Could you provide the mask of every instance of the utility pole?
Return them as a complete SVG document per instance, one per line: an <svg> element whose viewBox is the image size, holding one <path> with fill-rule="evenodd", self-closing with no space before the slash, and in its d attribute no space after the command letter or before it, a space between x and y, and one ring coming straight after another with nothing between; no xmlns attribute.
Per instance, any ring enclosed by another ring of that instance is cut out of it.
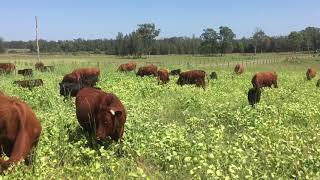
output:
<svg viewBox="0 0 320 180"><path fill-rule="evenodd" d="M37 51L37 55L38 63L41 62L40 57L39 47L38 38L38 20L37 16L35 16L36 26L36 41Z"/></svg>

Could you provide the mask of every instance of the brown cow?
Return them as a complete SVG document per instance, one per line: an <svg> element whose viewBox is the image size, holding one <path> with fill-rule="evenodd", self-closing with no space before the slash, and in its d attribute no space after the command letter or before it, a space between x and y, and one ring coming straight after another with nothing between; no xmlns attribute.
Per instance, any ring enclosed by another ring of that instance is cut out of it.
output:
<svg viewBox="0 0 320 180"><path fill-rule="evenodd" d="M309 80L313 79L316 75L316 70L313 68L308 68L307 73L306 71L306 76L308 80Z"/></svg>
<svg viewBox="0 0 320 180"><path fill-rule="evenodd" d="M160 69L160 71L159 69L157 73L158 79L157 77L158 81L158 85L159 85L161 80L162 84L164 84L168 83L170 79L169 78L169 74L168 70L164 69Z"/></svg>
<svg viewBox="0 0 320 180"><path fill-rule="evenodd" d="M251 81L254 88L270 87L271 88L273 84L276 89L277 87L277 74L274 72L258 72L260 73L256 73L252 79L252 81Z"/></svg>
<svg viewBox="0 0 320 180"><path fill-rule="evenodd" d="M65 96L65 97L70 96L75 97L80 89L84 87L91 87L95 86L97 81L99 80L100 70L97 68L82 68L74 70L72 73L64 75L62 82L60 84L59 82L60 88L60 95Z"/></svg>
<svg viewBox="0 0 320 180"><path fill-rule="evenodd" d="M9 74L16 70L16 68L15 64L11 63L0 63L0 74L3 73Z"/></svg>
<svg viewBox="0 0 320 180"><path fill-rule="evenodd" d="M84 86L88 86L91 87L96 85L96 84L99 80L100 73L100 69L98 68L81 68L73 71L72 74L74 74L81 82Z"/></svg>
<svg viewBox="0 0 320 180"><path fill-rule="evenodd" d="M234 69L234 71L235 73L240 75L241 74L244 72L244 66L241 64L237 64Z"/></svg>
<svg viewBox="0 0 320 180"><path fill-rule="evenodd" d="M143 66L145 67L140 67L136 75L139 76L143 77L146 76L154 75L156 78L157 74L157 66L153 65L152 63L151 65Z"/></svg>
<svg viewBox="0 0 320 180"><path fill-rule="evenodd" d="M41 132L41 126L34 113L30 107L25 103L17 99L12 97L8 97L4 95L1 95L0 102L0 154L4 153L10 158L6 161L0 157L0 173L7 169L10 165L24 159L27 165L31 165L31 160L32 150L38 143Z"/></svg>
<svg viewBox="0 0 320 180"><path fill-rule="evenodd" d="M35 65L35 69L41 71L43 69L44 65L42 62L37 62Z"/></svg>
<svg viewBox="0 0 320 180"><path fill-rule="evenodd" d="M121 64L117 70L118 71L122 72L126 72L135 71L136 69L136 63L134 62L127 62L129 63Z"/></svg>
<svg viewBox="0 0 320 180"><path fill-rule="evenodd" d="M12 83L20 86L24 88L29 88L30 90L35 87L42 86L43 86L43 80L41 79L35 79L31 80L27 80L19 81L14 81L14 83Z"/></svg>
<svg viewBox="0 0 320 180"><path fill-rule="evenodd" d="M110 93L106 93L98 89L92 88L82 88L78 93L76 97L76 113L78 121L83 128L91 134L95 134L96 139L99 140L105 139L109 135L113 140L117 141L122 138L124 131L124 125L127 117L125 108L121 102L114 94Z"/></svg>
<svg viewBox="0 0 320 180"><path fill-rule="evenodd" d="M179 78L177 82L177 84L181 85L181 86L185 84L196 84L197 87L203 87L201 88L205 89L205 78L206 74L205 71L199 70L191 70L193 71L189 71L180 73Z"/></svg>

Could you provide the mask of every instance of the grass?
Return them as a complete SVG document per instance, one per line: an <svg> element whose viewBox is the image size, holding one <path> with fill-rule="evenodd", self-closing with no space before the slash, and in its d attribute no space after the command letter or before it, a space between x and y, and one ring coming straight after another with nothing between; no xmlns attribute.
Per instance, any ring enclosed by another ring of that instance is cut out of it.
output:
<svg viewBox="0 0 320 180"><path fill-rule="evenodd" d="M34 77L44 79L44 86L31 91L15 87L11 82L23 78L17 75L1 76L0 87L7 95L16 96L25 101L32 107L41 123L43 128L41 139L37 148L33 167L29 168L22 165L15 166L2 178L7 179L76 179L126 179L130 178L173 179L249 178L253 179L298 178L320 178L320 157L320 100L319 95L320 89L315 86L317 78L311 81L305 81L306 68L310 66L320 69L320 59L301 55L294 59L288 55L264 54L254 58L237 55L228 55L224 57L162 56L153 56L147 59L137 60L139 66L152 62L164 68L200 69L204 69L208 72L217 71L219 80L211 81L205 90L191 86L176 86L177 77L172 77L168 85L158 86L155 78L138 78L133 73L123 74L115 72L117 65L129 59L107 56L43 56L45 64L55 64L57 70L52 73L35 72ZM90 139L80 127L75 116L74 98L64 103L59 94L59 83L64 75L76 67L97 66L102 70L101 80L98 84L104 91L115 93L124 104L128 112L123 144L113 143L108 138L103 146L98 145L90 147ZM279 89L263 89L261 102L254 108L248 105L246 94L251 85L251 78L256 71L277 70L279 81ZM18 68L33 67L35 56L23 56L1 55L0 61L16 61ZM275 59L269 64L247 64L245 74L232 77L233 63L241 60L253 62L264 59Z"/></svg>

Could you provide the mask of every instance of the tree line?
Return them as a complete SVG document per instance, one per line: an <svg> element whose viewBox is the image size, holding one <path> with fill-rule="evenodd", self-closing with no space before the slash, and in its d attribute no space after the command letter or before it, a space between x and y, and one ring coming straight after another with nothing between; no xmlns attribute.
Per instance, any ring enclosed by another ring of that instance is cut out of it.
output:
<svg viewBox="0 0 320 180"><path fill-rule="evenodd" d="M294 31L285 36L268 36L263 30L258 28L254 30L251 38L242 37L237 39L235 34L232 29L226 26L221 26L216 30L212 28L208 28L204 29L200 37L193 36L191 37L174 37L157 39L161 31L152 23L138 24L137 29L127 34L119 32L114 39L100 39L90 40L80 39L51 41L39 40L40 51L43 53L66 53L87 52L99 54L103 54L123 56L134 56L138 57L142 55L157 55L180 54L199 54L210 55L230 53L251 53L278 52L317 51L320 47L320 28L314 27L308 27L300 31ZM4 52L4 49L28 49L32 52L36 52L36 46L34 41L3 41L0 37L0 52Z"/></svg>

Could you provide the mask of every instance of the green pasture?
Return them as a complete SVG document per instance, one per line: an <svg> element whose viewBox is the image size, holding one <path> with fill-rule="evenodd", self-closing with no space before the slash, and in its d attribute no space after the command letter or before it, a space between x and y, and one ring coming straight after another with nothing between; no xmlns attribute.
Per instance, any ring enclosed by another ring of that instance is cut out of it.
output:
<svg viewBox="0 0 320 180"><path fill-rule="evenodd" d="M264 54L256 56L235 54L215 57L187 56L154 56L144 59L121 58L113 56L102 56L42 55L41 58L46 65L55 65L55 71L51 73L34 72L34 78L42 78L45 86L36 88L31 91L14 86L12 81L25 79L21 76L13 74L0 76L0 89L8 95L17 97L26 102L32 107L43 127L41 138L35 153L33 167L27 167L22 164L12 167L1 179L158 179L276 179L281 178L316 179L320 178L320 89L315 85L320 76L310 81L306 81L305 74L308 67L313 67L320 71L320 58L305 54ZM99 66L102 72L97 86L118 96L126 107L128 115L123 143L115 143L108 138L103 145L95 144L80 127L75 116L74 98L64 102L59 93L59 83L62 79L63 75L78 67L91 67ZM183 70L202 69L209 73L216 70L219 80L210 80L205 90L191 85L181 87L175 84L178 77L171 77L169 84L159 86L155 77L137 78L134 73L116 73L117 65L130 60L138 62L138 67L152 62L162 68L174 69L179 67ZM279 89L264 89L260 103L254 107L249 106L247 100L247 92L251 86L251 78L257 71L277 71ZM36 55L0 55L0 62L15 62L18 69L35 67ZM236 76L232 73L235 63L243 63L246 69L244 75Z"/></svg>

